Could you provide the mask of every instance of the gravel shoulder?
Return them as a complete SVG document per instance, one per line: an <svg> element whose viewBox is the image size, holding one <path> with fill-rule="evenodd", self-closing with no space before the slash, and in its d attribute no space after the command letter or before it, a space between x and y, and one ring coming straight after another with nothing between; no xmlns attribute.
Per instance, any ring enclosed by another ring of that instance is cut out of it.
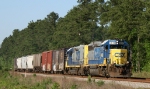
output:
<svg viewBox="0 0 150 89"><path fill-rule="evenodd" d="M119 84L130 87L135 88L141 88L144 89L142 88L150 89L150 83L134 82L125 81L111 80L107 80L95 79L95 81L104 81L105 83L112 84ZM74 79L80 81L86 81L89 79L85 78L78 78L80 77L76 78L78 77L74 78L76 77L67 76L63 75L65 76L60 75L56 75L52 74L53 75L48 74L50 75L44 74L35 74L38 76L49 77L53 77L51 78L57 77L58 79L58 77L62 78L63 77L71 79ZM21 73L26 75L24 76L33 75L32 73L31 73Z"/></svg>

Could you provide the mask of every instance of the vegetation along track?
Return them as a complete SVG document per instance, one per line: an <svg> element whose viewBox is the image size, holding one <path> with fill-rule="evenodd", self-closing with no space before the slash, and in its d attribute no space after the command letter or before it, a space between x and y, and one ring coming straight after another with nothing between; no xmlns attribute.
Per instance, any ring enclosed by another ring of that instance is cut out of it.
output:
<svg viewBox="0 0 150 89"><path fill-rule="evenodd" d="M92 79L96 79L105 80L109 80L118 81L122 81L135 82L148 83L150 83L150 78L146 78L134 77L125 78L121 77L115 78L109 78L97 76L91 76ZM26 73L26 74L32 74L30 75L37 74L44 76L62 76L69 77L82 78L88 78L88 76L84 76L72 75L56 74L52 74L44 73ZM26 72L14 72L17 73L25 74L25 73Z"/></svg>

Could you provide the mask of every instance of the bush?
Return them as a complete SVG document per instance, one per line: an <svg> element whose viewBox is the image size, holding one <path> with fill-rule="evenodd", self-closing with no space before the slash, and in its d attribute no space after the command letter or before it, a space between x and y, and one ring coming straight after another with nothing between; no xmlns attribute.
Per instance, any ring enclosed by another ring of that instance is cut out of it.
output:
<svg viewBox="0 0 150 89"><path fill-rule="evenodd" d="M52 89L59 89L60 84L59 86L59 84L55 82L55 84L54 82L51 88Z"/></svg>
<svg viewBox="0 0 150 89"><path fill-rule="evenodd" d="M91 83L92 82L91 77L92 76L88 75L88 82Z"/></svg>
<svg viewBox="0 0 150 89"><path fill-rule="evenodd" d="M98 80L97 85L100 86L104 85L104 81L99 81Z"/></svg>
<svg viewBox="0 0 150 89"><path fill-rule="evenodd" d="M149 72L150 72L150 61L148 61L146 65L145 63L145 66L143 68L144 71Z"/></svg>

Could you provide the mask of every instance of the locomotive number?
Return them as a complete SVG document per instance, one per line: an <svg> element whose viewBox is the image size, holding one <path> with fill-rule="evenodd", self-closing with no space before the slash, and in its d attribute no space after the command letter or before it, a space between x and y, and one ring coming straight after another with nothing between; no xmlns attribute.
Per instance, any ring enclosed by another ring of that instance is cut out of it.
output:
<svg viewBox="0 0 150 89"><path fill-rule="evenodd" d="M115 57L124 57L125 53L115 53Z"/></svg>

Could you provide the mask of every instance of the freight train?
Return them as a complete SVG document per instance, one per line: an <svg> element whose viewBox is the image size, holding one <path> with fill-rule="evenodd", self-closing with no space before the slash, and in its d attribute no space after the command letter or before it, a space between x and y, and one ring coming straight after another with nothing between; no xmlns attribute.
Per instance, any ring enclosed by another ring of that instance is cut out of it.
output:
<svg viewBox="0 0 150 89"><path fill-rule="evenodd" d="M80 45L75 47L59 49L60 50L51 50L36 54L25 56L18 58L14 59L14 67L15 71L22 71L33 72L37 72L50 73L48 74L55 73L70 74L83 75L95 75L109 77L131 77L132 73L132 66L130 58L129 60L130 55L129 44L124 40L109 40L111 39L103 41L96 41L86 45Z"/></svg>

